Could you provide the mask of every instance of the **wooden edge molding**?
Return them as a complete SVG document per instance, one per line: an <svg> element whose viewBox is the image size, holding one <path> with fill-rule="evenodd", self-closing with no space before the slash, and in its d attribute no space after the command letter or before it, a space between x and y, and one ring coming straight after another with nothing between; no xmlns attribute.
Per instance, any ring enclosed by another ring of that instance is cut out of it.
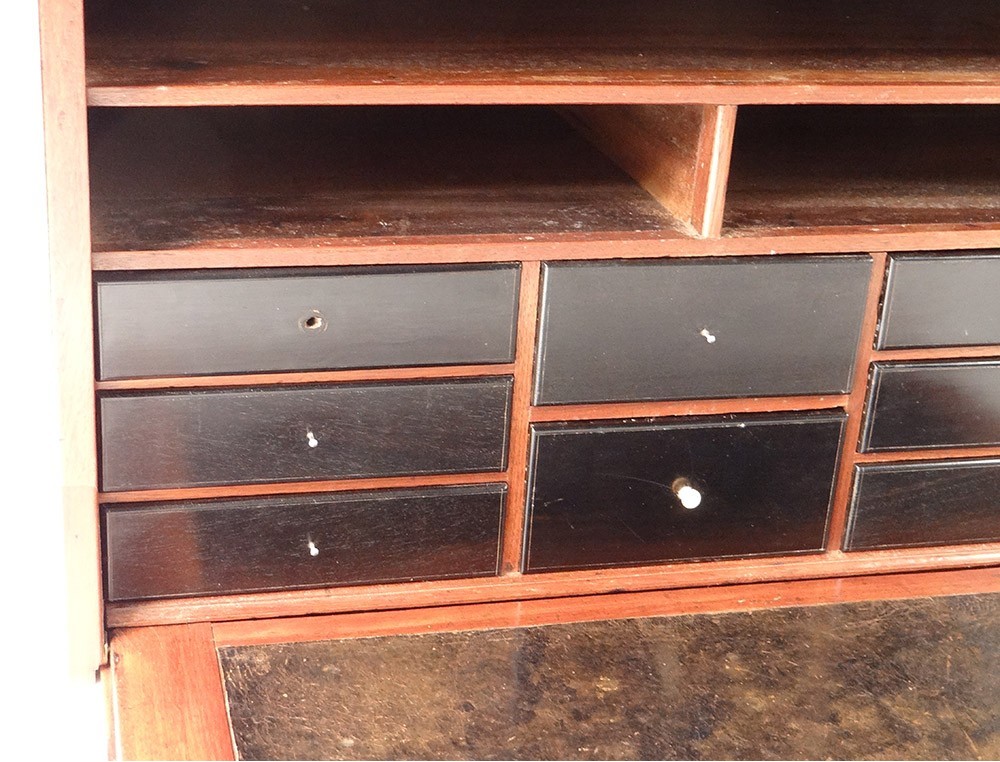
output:
<svg viewBox="0 0 1000 762"><path fill-rule="evenodd" d="M783 607L823 605L864 601L1000 592L1000 566L981 569L773 582L675 590L668 592L645 592L424 608L405 612L393 611L341 614L247 622L226 622L212 625L217 646L239 646L465 630L509 628L612 619L716 613Z"/></svg>
<svg viewBox="0 0 1000 762"><path fill-rule="evenodd" d="M1000 447L994 446L986 447L962 447L901 451L880 451L854 454L854 464L893 463L932 461L950 461L979 458L1000 458Z"/></svg>
<svg viewBox="0 0 1000 762"><path fill-rule="evenodd" d="M94 270L132 270L339 266L346 265L424 264L490 262L671 257L752 256L779 254L818 254L839 252L949 250L995 248L1000 224L986 223L957 227L941 225L854 226L754 231L753 236L728 233L721 239L693 237L663 230L654 233L494 235L361 239L315 239L244 241L242 246L205 246L166 250L93 252Z"/></svg>
<svg viewBox="0 0 1000 762"><path fill-rule="evenodd" d="M871 254L873 261L869 285L855 359L854 371L847 408L848 419L845 425L832 498L826 545L827 550L840 550L845 534L852 488L854 459L857 451L866 401L870 360L873 350L880 312L882 293L887 267L887 253L880 252Z"/></svg>
<svg viewBox="0 0 1000 762"><path fill-rule="evenodd" d="M121 630L113 633L110 642L113 710L116 757L123 760L167 759L176 760L235 760L235 754L224 695L221 673L211 625L203 623Z"/></svg>
<svg viewBox="0 0 1000 762"><path fill-rule="evenodd" d="M693 224L698 234L704 238L719 238L723 227L726 191L728 183L737 115L737 106L705 106L696 168L693 215Z"/></svg>
<svg viewBox="0 0 1000 762"><path fill-rule="evenodd" d="M332 481L298 482L209 487L175 488L100 493L100 504L141 503L160 501L250 497L280 495L308 494L357 490L394 489L403 489L442 486L458 486L489 483L503 483L506 479L506 472L475 473L347 479Z"/></svg>
<svg viewBox="0 0 1000 762"><path fill-rule="evenodd" d="M302 590L219 596L108 603L106 613L109 627L128 627L195 622L255 619L477 603L595 595L616 592L631 592L802 579L814 579L1000 565L1000 542L930 549L925 547L844 553L839 551L822 554L751 559L681 563L654 567L618 568L503 576L490 578Z"/></svg>
<svg viewBox="0 0 1000 762"><path fill-rule="evenodd" d="M908 361L977 358L1000 358L1000 345L932 347L922 348L894 349L875 350L872 354L871 361Z"/></svg>
<svg viewBox="0 0 1000 762"><path fill-rule="evenodd" d="M496 364L338 370L334 371L288 372L230 375L121 379L97 381L95 387L97 391L175 389L180 388L232 387L327 383L341 383L373 381L417 380L512 375L515 367L513 363Z"/></svg>
<svg viewBox="0 0 1000 762"><path fill-rule="evenodd" d="M771 397L647 402L550 405L531 407L530 422L550 422L680 416L825 410L846 407L849 395L819 395L813 396Z"/></svg>

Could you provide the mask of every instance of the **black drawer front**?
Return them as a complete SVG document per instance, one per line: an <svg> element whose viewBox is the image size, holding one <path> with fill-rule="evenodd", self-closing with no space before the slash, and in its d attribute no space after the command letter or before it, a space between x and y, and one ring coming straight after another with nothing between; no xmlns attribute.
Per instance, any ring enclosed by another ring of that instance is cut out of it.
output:
<svg viewBox="0 0 1000 762"><path fill-rule="evenodd" d="M109 394L100 399L102 487L105 491L453 472L498 471L504 468L511 380L507 377L440 383L409 383L119 394Z"/></svg>
<svg viewBox="0 0 1000 762"><path fill-rule="evenodd" d="M971 446L1000 445L1000 361L980 361L928 363L874 363L861 450L866 451L883 451Z"/></svg>
<svg viewBox="0 0 1000 762"><path fill-rule="evenodd" d="M100 277L96 287L100 378L199 375L254 372L510 362L513 356L518 270L514 265L441 270L429 268L401 272L386 268L343 270L246 271L218 273L136 274Z"/></svg>
<svg viewBox="0 0 1000 762"><path fill-rule="evenodd" d="M1000 459L902 464L863 465L856 467L853 502L844 546L847 551L993 541L1000 540Z"/></svg>
<svg viewBox="0 0 1000 762"><path fill-rule="evenodd" d="M745 259L546 265L544 273L543 301L535 404L834 393L849 390L872 263L867 256Z"/></svg>
<svg viewBox="0 0 1000 762"><path fill-rule="evenodd" d="M505 488L501 484L470 487L319 495L106 508L107 598L117 600L259 591L317 586L375 583L496 575Z"/></svg>
<svg viewBox="0 0 1000 762"><path fill-rule="evenodd" d="M878 344L878 348L898 348L1000 344L1000 253L971 252L962 255L926 254L894 255L891 260Z"/></svg>
<svg viewBox="0 0 1000 762"><path fill-rule="evenodd" d="M823 546L835 469L845 416L839 412L788 416L736 416L628 424L548 425L533 428L526 571L653 563L667 561L820 551ZM701 504L690 508L682 506L683 486L698 490Z"/></svg>

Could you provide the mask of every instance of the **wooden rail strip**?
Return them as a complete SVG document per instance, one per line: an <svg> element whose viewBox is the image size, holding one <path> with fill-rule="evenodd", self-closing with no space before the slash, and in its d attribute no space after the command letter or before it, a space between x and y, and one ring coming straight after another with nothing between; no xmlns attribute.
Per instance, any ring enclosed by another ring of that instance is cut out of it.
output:
<svg viewBox="0 0 1000 762"><path fill-rule="evenodd" d="M526 480L530 431L529 420L532 390L540 282L540 263L529 262L522 265L517 323L517 335L510 433L508 444L508 465L507 476L509 488L506 501L501 551L501 573L506 574L520 573L523 547L526 499Z"/></svg>
<svg viewBox="0 0 1000 762"><path fill-rule="evenodd" d="M109 628L204 621L215 622L345 612L383 610L500 601L516 601L634 591L660 590L783 580L837 577L1000 565L1000 542L939 548L896 549L847 553L836 551L823 554L674 564L655 567L619 568L504 576L479 579L427 582L176 599L107 603L107 621Z"/></svg>
<svg viewBox="0 0 1000 762"><path fill-rule="evenodd" d="M369 490L399 488L416 488L440 486L455 486L492 483L503 483L506 479L506 472L475 473L365 478L305 482L286 482L262 484L141 490L99 493L99 501L103 504L142 503L159 501L188 500L324 493L354 490Z"/></svg>
<svg viewBox="0 0 1000 762"><path fill-rule="evenodd" d="M991 446L989 447L974 447L944 448L904 451L856 453L854 459L855 464L870 463L896 463L983 458L1000 458L1000 447Z"/></svg>
<svg viewBox="0 0 1000 762"><path fill-rule="evenodd" d="M722 233L726 191L728 182L737 114L736 106L706 106L706 116L702 138L703 148L699 155L704 158L696 169L696 184L694 217L698 234L705 238L718 238Z"/></svg>
<svg viewBox="0 0 1000 762"><path fill-rule="evenodd" d="M119 379L97 381L95 387L97 391L128 390L145 390L187 388L258 386L300 384L433 379L512 375L515 367L513 363L476 365L357 369L331 371L285 372L232 375Z"/></svg>
<svg viewBox="0 0 1000 762"><path fill-rule="evenodd" d="M840 550L845 533L852 487L854 457L857 452L867 394L870 359L872 355L879 316L888 258L885 252L872 254L872 271L855 361L854 374L847 406L848 419L845 426L838 470L834 486L826 545L827 550Z"/></svg>
<svg viewBox="0 0 1000 762"><path fill-rule="evenodd" d="M877 350L872 353L871 361L911 361L928 360L1000 357L1000 345L987 345L985 346L965 346L922 348L892 349Z"/></svg>
<svg viewBox="0 0 1000 762"><path fill-rule="evenodd" d="M658 591L426 608L403 612L395 611L338 614L259 621L222 622L212 626L217 646L241 646L420 633L524 627L610 619L718 613L780 607L822 605L853 602L996 592L1000 590L1000 566L979 569L757 583L676 590L667 595Z"/></svg>
<svg viewBox="0 0 1000 762"><path fill-rule="evenodd" d="M535 406L530 409L530 422L554 422L588 420L602 420L675 416L686 416L823 410L846 407L850 395L819 395L813 396L768 397L700 400L556 405Z"/></svg>
<svg viewBox="0 0 1000 762"><path fill-rule="evenodd" d="M613 234L603 235L561 234L466 236L407 238L244 241L241 246L193 246L184 249L132 251L94 251L92 267L96 270L138 270L206 268L226 268L490 262L669 257L748 256L779 254L980 249L996 247L1000 224L976 224L957 229L948 226L928 225L824 228L758 231L753 235L727 235L721 238L697 239L662 230L652 234Z"/></svg>

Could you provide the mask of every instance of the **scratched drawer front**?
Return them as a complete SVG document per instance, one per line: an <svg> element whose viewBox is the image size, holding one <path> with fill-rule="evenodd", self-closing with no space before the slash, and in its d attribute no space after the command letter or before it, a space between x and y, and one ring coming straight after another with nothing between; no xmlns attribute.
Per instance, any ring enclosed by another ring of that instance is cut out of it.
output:
<svg viewBox="0 0 1000 762"><path fill-rule="evenodd" d="M535 400L537 404L834 393L849 390L872 262L865 256L832 257L705 260L679 262L556 264L545 266L541 328Z"/></svg>
<svg viewBox="0 0 1000 762"><path fill-rule="evenodd" d="M442 270L430 268L402 272L388 269L258 271L102 276L96 286L100 378L201 375L252 372L511 362L519 269L513 265Z"/></svg>
<svg viewBox="0 0 1000 762"><path fill-rule="evenodd" d="M317 586L375 583L492 575L497 573L499 540L505 489L502 484L471 487L337 494L107 508L105 515L108 598L114 600L259 591Z"/></svg>
<svg viewBox="0 0 1000 762"><path fill-rule="evenodd" d="M667 561L796 553L822 550L844 416L838 412L786 416L731 416L633 424L550 425L533 427L526 571L656 563ZM696 490L696 500L684 506L684 488Z"/></svg>
<svg viewBox="0 0 1000 762"><path fill-rule="evenodd" d="M102 487L105 491L453 472L498 471L504 468L507 422L511 384L509 377L471 381L326 386L161 393L108 394L100 399Z"/></svg>
<svg viewBox="0 0 1000 762"><path fill-rule="evenodd" d="M846 550L860 550L995 541L1000 540L1000 459L895 464L863 465L856 467L853 501L844 545Z"/></svg>
<svg viewBox="0 0 1000 762"><path fill-rule="evenodd" d="M916 449L1000 445L1000 360L924 363L874 363L861 451L886 451Z"/></svg>
<svg viewBox="0 0 1000 762"><path fill-rule="evenodd" d="M938 253L897 255L891 258L882 321L879 332L879 348L897 348L1000 344L1000 253L974 252L960 255Z"/></svg>

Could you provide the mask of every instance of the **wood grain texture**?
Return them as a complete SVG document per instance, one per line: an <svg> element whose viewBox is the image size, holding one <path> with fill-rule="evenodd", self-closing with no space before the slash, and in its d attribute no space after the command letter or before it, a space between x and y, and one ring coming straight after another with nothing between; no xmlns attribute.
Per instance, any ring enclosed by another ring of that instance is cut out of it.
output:
<svg viewBox="0 0 1000 762"><path fill-rule="evenodd" d="M87 152L87 114L85 98L83 0L39 0L42 90L51 293L51 303L38 308L50 314L55 333L60 430L57 437L61 463L62 504L49 508L63 511L65 531L68 621L73 635L70 639L70 671L82 678L91 678L98 667L106 661L102 605L99 524L96 499L97 485L92 311L91 298L91 251Z"/></svg>
<svg viewBox="0 0 1000 762"><path fill-rule="evenodd" d="M117 758L125 760L231 760L235 759L212 628L207 624L117 630L111 639L112 671L116 723Z"/></svg>
<svg viewBox="0 0 1000 762"><path fill-rule="evenodd" d="M566 108L560 110L585 136L627 172L693 234L705 236L715 226L706 219L710 180L717 177L723 158L716 149L716 141L725 139L720 133L723 107L687 105L650 105L634 104L585 106ZM728 153L723 160L728 167Z"/></svg>
<svg viewBox="0 0 1000 762"><path fill-rule="evenodd" d="M699 153L702 158L696 176L694 216L697 230L702 237L717 238L721 235L724 221L724 212L737 114L737 106L716 106L711 108L710 117L706 122L701 138L702 146Z"/></svg>
<svg viewBox="0 0 1000 762"><path fill-rule="evenodd" d="M369 381L386 381L454 378L488 376L508 376L514 373L514 363L501 364L357 369L347 370L280 373L255 373L234 375L134 378L100 381L95 382L96 391L231 387L243 385L254 386L345 383Z"/></svg>
<svg viewBox="0 0 1000 762"><path fill-rule="evenodd" d="M526 572L636 565L682 560L818 552L823 548L845 414L828 412L791 415L733 416L590 424L551 424L533 427L528 507L528 529L524 566ZM695 505L682 504L678 484L696 492L699 501Z"/></svg>
<svg viewBox="0 0 1000 762"><path fill-rule="evenodd" d="M319 239L424 238L493 234L528 235L551 233L674 231L677 221L623 172L547 108L493 107L170 109L100 110L91 115L93 242L95 251L271 246L271 242L302 246Z"/></svg>
<svg viewBox="0 0 1000 762"><path fill-rule="evenodd" d="M990 0L970 0L946 9L933 0L882 3L773 0L748 4L739 0L629 1L612 5L599 2L535 4L520 0L501 3L417 2L315 0L306 5L288 0L255 0L238 5L186 1L177 6L144 0L126 3L88 2L89 98L93 105L246 104L470 102L690 103L983 100L1000 101L997 82L1000 17Z"/></svg>
<svg viewBox="0 0 1000 762"><path fill-rule="evenodd" d="M501 572L505 574L515 574L520 572L523 549L526 503L526 492L530 430L531 401L537 332L537 321L540 280L540 267L537 262L522 264L517 323L517 341L511 409L510 437L507 474L509 489L502 539Z"/></svg>
<svg viewBox="0 0 1000 762"><path fill-rule="evenodd" d="M854 463L901 463L941 459L943 452L939 449L931 449L929 450L907 450L879 452L859 452L854 455ZM948 458L987 458L1000 457L1000 446L992 446L988 447L957 447L948 449L947 454Z"/></svg>
<svg viewBox="0 0 1000 762"><path fill-rule="evenodd" d="M891 257L883 313L877 345L880 349L924 347L972 347L1000 343L1000 254L995 250L957 254L946 252L895 255Z"/></svg>
<svg viewBox="0 0 1000 762"><path fill-rule="evenodd" d="M496 575L499 564L499 547L505 485L492 485L328 494L108 507L104 514L108 599L121 600L259 591Z"/></svg>
<svg viewBox="0 0 1000 762"><path fill-rule="evenodd" d="M226 622L212 625L218 647L380 636L385 635L537 626L558 623L702 613L713 613L770 608L990 592L1000 590L1000 568L993 568L748 584L678 590L666 596L658 592L629 593L548 600L520 601L419 609L402 615L398 612L353 613L251 622Z"/></svg>
<svg viewBox="0 0 1000 762"><path fill-rule="evenodd" d="M866 401L871 358L879 317L888 256L883 251L872 254L873 262L855 360L850 394L847 403L847 417L837 475L832 500L830 520L826 546L829 551L838 551L841 547L846 526L853 476L853 465L857 454Z"/></svg>
<svg viewBox="0 0 1000 762"><path fill-rule="evenodd" d="M987 447L1000 446L1000 361L994 359L915 363L874 363L861 448L864 453L914 449Z"/></svg>
<svg viewBox="0 0 1000 762"><path fill-rule="evenodd" d="M937 223L959 227L972 223L1000 222L1000 158L995 150L1000 112L996 106L890 106L872 107L744 107L737 120L724 221L729 229L780 228Z"/></svg>
<svg viewBox="0 0 1000 762"><path fill-rule="evenodd" d="M496 601L523 601L545 598L553 599L627 591L655 590L664 601L671 597L662 591L779 580L830 578L1000 565L1000 543L937 548L897 549L844 554L836 550L822 555L685 563L654 567L604 569L525 575L512 575L476 580L465 580L314 590L107 604L109 627L138 626L196 621L225 621L357 611L371 611Z"/></svg>
<svg viewBox="0 0 1000 762"><path fill-rule="evenodd" d="M311 270L252 270L129 274L126 278L105 273L96 279L95 306L97 316L99 377L103 379L443 365L513 362L518 268L510 266L440 268L358 268Z"/></svg>
<svg viewBox="0 0 1000 762"><path fill-rule="evenodd" d="M108 393L101 396L101 483L104 491L277 482L505 470L511 386L509 377L377 384Z"/></svg>
<svg viewBox="0 0 1000 762"><path fill-rule="evenodd" d="M861 251L909 251L923 249L975 249L996 245L1000 224L964 223L959 225L845 226L805 229L728 230L721 240L689 238L674 230L643 233L457 235L444 237L401 236L334 239L314 236L293 239L285 237L247 240L236 238L169 249L95 251L93 255L94 270L141 270L187 268L287 267L384 264L431 264L473 262L625 259L659 257L748 256L813 253L851 253Z"/></svg>
<svg viewBox="0 0 1000 762"><path fill-rule="evenodd" d="M585 403L702 398L747 397L844 393L849 390L871 264L869 257L783 258L576 264L553 263L544 265L535 404Z"/></svg>
<svg viewBox="0 0 1000 762"><path fill-rule="evenodd" d="M850 395L820 395L813 396L772 397L626 403L613 403L570 405L548 405L530 408L529 418L532 423L543 422L601 420L636 418L654 418L670 416L681 416L826 410L845 407Z"/></svg>
<svg viewBox="0 0 1000 762"><path fill-rule="evenodd" d="M872 464L855 467L855 483L850 520L844 546L848 550L923 546L996 541L1000 538L1000 460L942 461L901 464Z"/></svg>

